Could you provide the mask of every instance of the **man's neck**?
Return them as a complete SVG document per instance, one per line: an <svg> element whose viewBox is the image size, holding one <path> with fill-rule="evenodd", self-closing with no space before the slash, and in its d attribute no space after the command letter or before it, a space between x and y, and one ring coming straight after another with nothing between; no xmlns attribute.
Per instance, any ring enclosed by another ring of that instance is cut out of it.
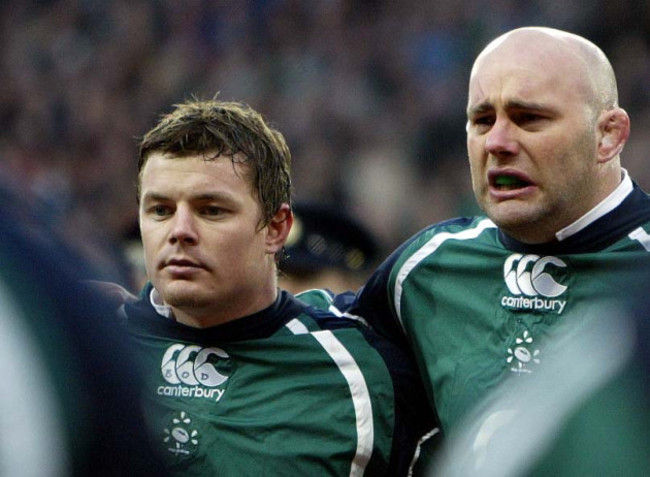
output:
<svg viewBox="0 0 650 477"><path fill-rule="evenodd" d="M152 289L151 300L152 304L158 313L172 319L184 325L195 328L207 328L216 326L248 316L265 309L272 305L278 297L278 290L276 286L262 294L259 292L253 300L248 300L242 299L231 305L221 304L217 307L214 305L203 307L196 307L184 306L182 307L170 306L164 303L159 293L154 289Z"/></svg>
<svg viewBox="0 0 650 477"><path fill-rule="evenodd" d="M519 241L527 244L536 245L550 243L556 241L562 241L584 229L592 223L613 210L620 205L627 196L632 192L633 184L631 179L624 168L617 172L620 176L620 180L612 186L605 196L581 216L563 227L558 227L557 224L550 223L546 224L541 223L536 225L528 224L518 229L509 229L503 228L504 232L511 237Z"/></svg>

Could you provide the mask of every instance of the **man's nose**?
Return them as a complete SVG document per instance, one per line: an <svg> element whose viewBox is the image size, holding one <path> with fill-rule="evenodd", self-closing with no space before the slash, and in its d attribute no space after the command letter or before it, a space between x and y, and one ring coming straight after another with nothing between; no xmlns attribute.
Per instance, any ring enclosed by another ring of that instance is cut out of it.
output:
<svg viewBox="0 0 650 477"><path fill-rule="evenodd" d="M518 142L517 129L516 125L507 119L503 118L498 118L486 136L485 148L488 153L494 156L501 157L505 157L517 155L520 147Z"/></svg>
<svg viewBox="0 0 650 477"><path fill-rule="evenodd" d="M178 243L192 245L198 243L198 234L196 228L195 218L189 208L183 207L178 207L174 215L172 227L169 238L170 243L174 244Z"/></svg>

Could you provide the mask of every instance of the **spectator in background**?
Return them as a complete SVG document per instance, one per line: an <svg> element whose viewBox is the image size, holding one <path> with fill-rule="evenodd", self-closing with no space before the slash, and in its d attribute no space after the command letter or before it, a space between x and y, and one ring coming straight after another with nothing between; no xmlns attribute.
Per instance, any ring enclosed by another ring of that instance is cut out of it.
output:
<svg viewBox="0 0 650 477"><path fill-rule="evenodd" d="M280 287L294 294L309 289L325 288L337 293L359 288L367 278L368 273L377 263L379 252L379 245L367 227L347 214L343 208L324 204L306 202L293 205L294 217L294 224L285 245L286 257L280 265Z"/></svg>
<svg viewBox="0 0 650 477"><path fill-rule="evenodd" d="M648 129L650 105L650 34L647 2L614 3L603 0L565 3L542 0L493 2L487 11L479 0L389 2L377 1L161 2L157 0L115 0L108 2L68 0L0 1L0 176L6 167L15 171L12 178L26 194L27 190L45 200L51 221L88 257L103 264L113 264L114 254L106 251L106 238L114 240L137 219L131 197L133 132L147 130L155 120L152 113L193 92L206 95L218 89L222 98L245 98L256 108L274 112L295 156L302 158L291 173L302 200L335 202L356 215L391 249L427 224L453 216L476 213L464 160L464 113L457 105L465 101L465 81L472 55L491 37L520 24L542 24L570 29L596 41L607 52L620 76L621 99L640 131ZM626 146L627 169L646 188L650 187L650 168L646 167L647 138L639 133ZM113 266L103 276L116 282Z"/></svg>

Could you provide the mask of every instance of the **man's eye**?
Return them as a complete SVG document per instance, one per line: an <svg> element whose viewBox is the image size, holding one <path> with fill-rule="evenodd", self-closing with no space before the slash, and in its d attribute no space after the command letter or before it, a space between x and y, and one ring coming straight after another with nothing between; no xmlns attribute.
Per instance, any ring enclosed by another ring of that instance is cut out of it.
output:
<svg viewBox="0 0 650 477"><path fill-rule="evenodd" d="M216 206L205 206L201 208L201 213L208 216L217 216L222 214L222 209Z"/></svg>
<svg viewBox="0 0 650 477"><path fill-rule="evenodd" d="M481 134L488 131L494 123L494 116L478 116L467 123L468 127L467 131L469 132L469 127L473 128L475 132Z"/></svg>
<svg viewBox="0 0 650 477"><path fill-rule="evenodd" d="M160 205L156 205L158 206L153 206L150 210L153 215L159 217L163 217L168 215L171 213L169 207Z"/></svg>
<svg viewBox="0 0 650 477"><path fill-rule="evenodd" d="M517 123L522 124L531 123L543 120L545 118L544 117L536 113L521 113L517 115L514 118Z"/></svg>
<svg viewBox="0 0 650 477"><path fill-rule="evenodd" d="M471 124L475 126L480 128L492 126L495 122L495 118L492 116L481 116L474 118L471 120Z"/></svg>

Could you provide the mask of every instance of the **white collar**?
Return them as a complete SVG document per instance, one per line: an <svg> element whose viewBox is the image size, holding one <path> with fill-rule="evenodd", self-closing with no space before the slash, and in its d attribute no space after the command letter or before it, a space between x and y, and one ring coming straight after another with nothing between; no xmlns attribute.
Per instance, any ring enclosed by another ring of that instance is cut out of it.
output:
<svg viewBox="0 0 650 477"><path fill-rule="evenodd" d="M165 305L159 293L156 289L152 287L149 298L152 305L157 313L167 318L172 319L174 318L173 312L171 306Z"/></svg>
<svg viewBox="0 0 650 477"><path fill-rule="evenodd" d="M557 241L561 241L575 234L620 205L627 196L632 192L633 188L632 180L625 169L622 169L622 181L612 193L597 205L573 223L555 233Z"/></svg>

